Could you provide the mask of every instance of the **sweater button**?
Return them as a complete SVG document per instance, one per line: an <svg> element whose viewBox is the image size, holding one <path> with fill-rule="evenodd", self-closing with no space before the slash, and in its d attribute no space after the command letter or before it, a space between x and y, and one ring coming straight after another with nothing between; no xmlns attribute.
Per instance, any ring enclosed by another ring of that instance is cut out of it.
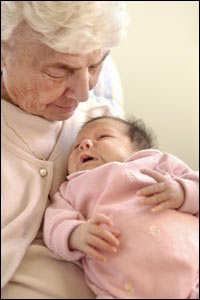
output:
<svg viewBox="0 0 200 300"><path fill-rule="evenodd" d="M46 169L42 168L42 170L41 168L39 172L41 177L45 177L47 174L48 173Z"/></svg>

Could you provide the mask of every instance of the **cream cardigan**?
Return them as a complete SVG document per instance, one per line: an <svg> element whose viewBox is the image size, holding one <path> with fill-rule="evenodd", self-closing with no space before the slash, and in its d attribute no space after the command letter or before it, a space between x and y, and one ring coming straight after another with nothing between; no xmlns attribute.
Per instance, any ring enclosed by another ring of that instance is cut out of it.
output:
<svg viewBox="0 0 200 300"><path fill-rule="evenodd" d="M63 122L63 128L61 121L51 122L37 116L30 115L13 105L3 100L1 101L3 114L1 118L2 122L2 227L2 289L11 280L27 251L37 235L42 222L44 211L48 203L48 198L55 193L67 174L67 160L70 149L81 124L89 117L105 114L116 115L120 116L122 113L119 108L115 109L109 105L106 99L101 98L94 106L94 98L80 105L73 117L68 120ZM20 139L19 134L27 142L38 156L48 157L53 148L53 151L47 161L41 160L33 156L26 144ZM70 268L70 276L74 276ZM56 294L51 297L60 297ZM42 249L42 253L47 250ZM37 271L39 276L40 270Z"/></svg>

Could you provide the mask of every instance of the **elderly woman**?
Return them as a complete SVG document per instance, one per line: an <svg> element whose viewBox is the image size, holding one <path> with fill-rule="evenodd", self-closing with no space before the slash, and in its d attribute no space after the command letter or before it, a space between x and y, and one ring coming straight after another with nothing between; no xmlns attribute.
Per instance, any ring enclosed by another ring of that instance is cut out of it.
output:
<svg viewBox="0 0 200 300"><path fill-rule="evenodd" d="M1 1L2 16L1 49L2 119L2 269L2 299L24 298L39 299L95 298L93 294L86 285L81 267L72 263L64 261L57 257L44 246L41 233L43 216L45 210L52 196L66 176L68 154L81 124L88 116L98 114L111 114L120 115L119 105L110 99L106 99L109 93L102 85L102 79L109 78L107 69L103 69L104 74L101 78L100 85L96 85L105 60L109 65L109 48L116 46L124 35L128 20L123 1Z"/></svg>

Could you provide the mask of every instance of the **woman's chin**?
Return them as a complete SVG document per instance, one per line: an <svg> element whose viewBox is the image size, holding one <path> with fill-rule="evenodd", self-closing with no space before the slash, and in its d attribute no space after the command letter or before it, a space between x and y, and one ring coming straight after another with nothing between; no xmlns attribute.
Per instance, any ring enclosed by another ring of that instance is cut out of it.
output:
<svg viewBox="0 0 200 300"><path fill-rule="evenodd" d="M68 112L64 112L59 114L57 113L46 113L39 115L42 117L50 121L64 121L72 117L75 112L75 109L74 111Z"/></svg>

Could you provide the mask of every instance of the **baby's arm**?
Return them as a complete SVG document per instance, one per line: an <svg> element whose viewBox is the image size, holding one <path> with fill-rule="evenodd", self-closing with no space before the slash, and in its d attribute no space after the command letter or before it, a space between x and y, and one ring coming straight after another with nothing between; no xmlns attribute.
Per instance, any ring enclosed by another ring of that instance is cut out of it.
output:
<svg viewBox="0 0 200 300"><path fill-rule="evenodd" d="M153 212L158 212L164 209L168 209L171 208L176 209L180 208L184 201L185 197L185 193L183 188L181 184L172 178L171 177L167 177L156 171L148 169L139 170L144 174L148 175L155 179L158 183L144 188L138 191L136 195L141 196L145 197L141 199L140 202L143 205L148 205L155 204L155 206L150 210Z"/></svg>
<svg viewBox="0 0 200 300"><path fill-rule="evenodd" d="M194 171L190 168L182 161L176 157L172 155L165 153L159 163L154 170L146 169L141 170L142 173L147 175L153 178L157 183L142 189L137 192L137 195L144 198L140 200L142 204L147 205L156 204L152 210L154 212L158 212L164 209L169 208L177 209L182 212L186 212L198 216L199 212L199 173Z"/></svg>
<svg viewBox="0 0 200 300"><path fill-rule="evenodd" d="M74 229L80 225L85 223L85 219L80 212L76 211L64 195L59 190L54 196L51 205L46 209L44 218L43 237L45 243L47 247L57 255L67 260L72 261L78 260L83 257L83 253L76 251L71 252L68 245L69 236Z"/></svg>
<svg viewBox="0 0 200 300"><path fill-rule="evenodd" d="M98 260L102 261L106 261L106 257L99 252L103 251L109 253L113 253L113 254L117 252L117 248L119 245L118 237L120 236L120 233L116 231L112 231L108 229L104 229L100 224L104 224L109 226L113 226L111 219L106 216L102 214L97 214L97 215L83 224L80 225L73 230L69 238L69 247L71 251L76 250L81 251Z"/></svg>

